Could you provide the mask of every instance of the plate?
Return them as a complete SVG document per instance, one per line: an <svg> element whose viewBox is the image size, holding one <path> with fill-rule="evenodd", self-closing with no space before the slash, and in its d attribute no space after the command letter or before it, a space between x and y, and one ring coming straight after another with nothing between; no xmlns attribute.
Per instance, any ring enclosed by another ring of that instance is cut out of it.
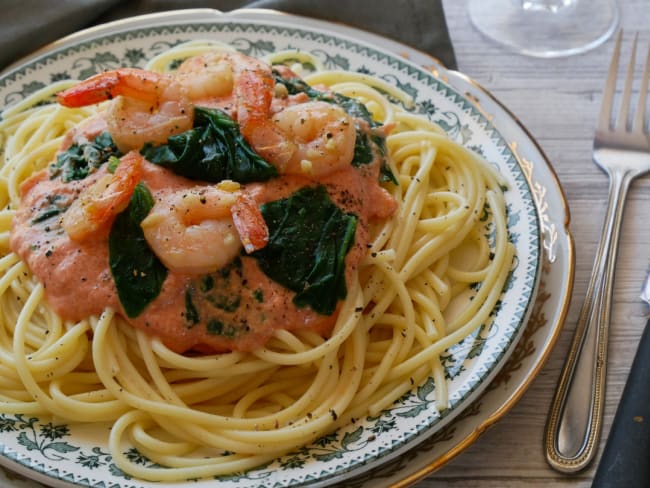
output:
<svg viewBox="0 0 650 488"><path fill-rule="evenodd" d="M83 78L104 70L124 66L138 66L159 52L186 40L210 38L228 42L244 53L258 57L283 49L299 47L319 57L326 67L372 73L413 96L416 110L442 125L454 139L481 152L506 175L511 190L506 193L509 216L508 228L517 247L517 260L493 322L482 326L469 337L445 353L445 364L449 378L450 407L439 413L434 408L429 381L379 415L343 429L265 467L219 479L221 486L285 486L343 484L393 483L392 476L409 482L431 471L465 447L519 397L548 354L566 310L567 294L573 267L570 239L566 231L566 208L549 210L537 186L549 186L551 193L562 193L556 178L530 136L516 132L522 128L503 109L502 121L517 139L509 142L502 129L470 90L471 82L438 66L432 73L397 53L408 52L408 48L353 29L271 12L245 10L225 15L212 10L191 10L133 18L90 29L56 42L5 72L0 79L0 105L8 107L51 81L64 78ZM58 424L50 420L16 415L0 415L0 463L30 477L54 486L110 486L115 488L161 486L128 478L112 464L106 445L107 425L91 427ZM521 338L533 342L538 353L519 358L520 362L532 357L525 368L528 374L517 382L516 395L510 387L505 397L493 380L512 355L518 358L516 345ZM538 283L544 284L554 270L558 286L555 305L543 310L554 317L532 332L530 323L549 300L535 300ZM568 275L548 267L560 261L570 261ZM474 413L477 404L496 391L490 404ZM190 483L197 487L213 485L214 480L201 480ZM425 450L429 456L411 455ZM422 55L411 49L414 59Z"/></svg>

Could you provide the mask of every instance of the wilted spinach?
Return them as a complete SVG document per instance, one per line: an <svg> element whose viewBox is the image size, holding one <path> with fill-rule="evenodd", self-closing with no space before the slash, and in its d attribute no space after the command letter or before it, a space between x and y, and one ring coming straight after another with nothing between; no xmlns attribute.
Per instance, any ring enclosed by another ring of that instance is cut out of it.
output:
<svg viewBox="0 0 650 488"><path fill-rule="evenodd" d="M83 179L96 170L112 156L121 156L121 154L108 132L103 132L96 137L93 141L72 144L68 149L58 154L57 159L49 168L51 178L61 176L63 182Z"/></svg>
<svg viewBox="0 0 650 488"><path fill-rule="evenodd" d="M167 274L167 270L147 244L140 224L154 205L154 200L150 191L140 182L135 188L134 192L126 209L117 216L111 228L109 239L109 264L116 286L119 299L128 317L133 318L138 316L159 294Z"/></svg>
<svg viewBox="0 0 650 488"><path fill-rule="evenodd" d="M345 280L345 258L353 244L358 218L354 215L345 213L332 202L324 186L302 188L287 198L265 203L260 209L269 229L269 241L267 246L251 254L258 260L260 267L270 278L296 293L293 301L298 307L310 306L319 313L330 316L336 308L337 301L346 297L347 292Z"/></svg>
<svg viewBox="0 0 650 488"><path fill-rule="evenodd" d="M221 110L196 107L194 128L190 130L168 138L167 144L156 146L147 143L141 150L141 154L149 161L167 168L178 174L191 179L217 182L228 179L243 183L257 181L265 181L277 175L277 169L256 153L245 140L241 134L237 123Z"/></svg>

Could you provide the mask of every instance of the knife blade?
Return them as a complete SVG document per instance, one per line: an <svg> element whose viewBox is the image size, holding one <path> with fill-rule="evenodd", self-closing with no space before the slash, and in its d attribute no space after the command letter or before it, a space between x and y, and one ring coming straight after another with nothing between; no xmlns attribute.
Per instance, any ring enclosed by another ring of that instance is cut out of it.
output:
<svg viewBox="0 0 650 488"><path fill-rule="evenodd" d="M593 481L592 488L612 488L616 487L637 488L650 488L650 320L648 320L639 343L620 402L617 409L607 441ZM641 293L641 299L650 305L650 272Z"/></svg>

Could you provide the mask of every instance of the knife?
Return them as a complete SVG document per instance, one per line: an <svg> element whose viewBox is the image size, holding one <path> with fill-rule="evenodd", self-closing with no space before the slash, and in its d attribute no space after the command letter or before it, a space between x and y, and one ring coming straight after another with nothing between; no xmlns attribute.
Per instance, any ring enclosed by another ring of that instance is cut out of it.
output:
<svg viewBox="0 0 650 488"><path fill-rule="evenodd" d="M606 444L593 481L592 488L612 488L616 487L635 488L650 488L650 320L648 320L642 335ZM642 290L641 299L650 305L650 272Z"/></svg>

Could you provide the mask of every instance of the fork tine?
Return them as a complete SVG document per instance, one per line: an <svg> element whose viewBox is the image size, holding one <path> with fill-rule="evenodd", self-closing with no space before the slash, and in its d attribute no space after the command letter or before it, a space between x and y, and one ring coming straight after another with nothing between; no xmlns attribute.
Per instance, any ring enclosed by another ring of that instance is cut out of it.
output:
<svg viewBox="0 0 650 488"><path fill-rule="evenodd" d="M634 38L631 50L630 57L628 64L621 105L616 125L616 127L623 128L627 130L631 130L630 123L629 109L635 68L636 50L638 36L638 32Z"/></svg>
<svg viewBox="0 0 650 488"><path fill-rule="evenodd" d="M607 131L611 129L611 122L614 96L616 88L616 82L620 53L622 34L623 32L621 28L618 34L610 65L601 103L601 108L598 123L598 127L600 130Z"/></svg>
<svg viewBox="0 0 650 488"><path fill-rule="evenodd" d="M634 124L634 130L641 133L645 133L648 125L648 117L646 108L646 104L648 92L650 73L650 43L649 45L645 63L643 76L640 88L638 103Z"/></svg>

